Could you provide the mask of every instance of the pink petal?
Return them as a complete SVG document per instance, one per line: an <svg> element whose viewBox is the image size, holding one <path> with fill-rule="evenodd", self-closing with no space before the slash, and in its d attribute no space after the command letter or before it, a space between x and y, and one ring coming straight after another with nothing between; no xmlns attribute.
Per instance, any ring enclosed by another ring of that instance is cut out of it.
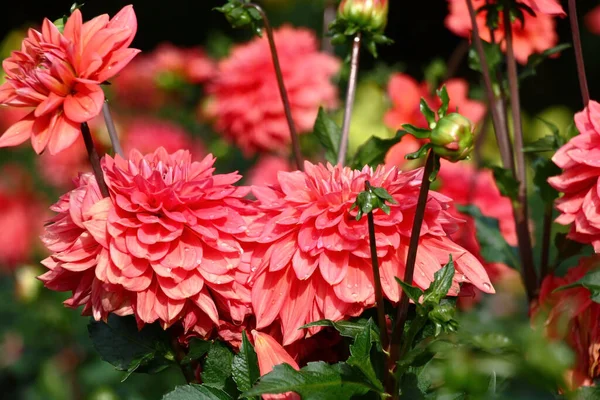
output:
<svg viewBox="0 0 600 400"><path fill-rule="evenodd" d="M278 315L284 303L289 290L291 276L284 270L273 272L266 271L257 278L252 289L252 304L256 318L256 325L258 329L266 327L272 323Z"/></svg>
<svg viewBox="0 0 600 400"><path fill-rule="evenodd" d="M29 113L26 117L12 125L0 138L0 147L10 147L19 145L23 143L31 137L35 118L33 113Z"/></svg>
<svg viewBox="0 0 600 400"><path fill-rule="evenodd" d="M66 115L70 120L81 123L86 122L92 119L100 113L104 100L104 92L98 85L88 85L79 83L74 86L74 94L66 96L64 103L64 110Z"/></svg>

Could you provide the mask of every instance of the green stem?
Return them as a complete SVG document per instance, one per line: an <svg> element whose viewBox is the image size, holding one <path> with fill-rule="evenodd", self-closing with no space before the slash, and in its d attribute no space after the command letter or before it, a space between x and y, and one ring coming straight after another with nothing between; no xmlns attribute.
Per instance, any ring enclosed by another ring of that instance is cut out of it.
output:
<svg viewBox="0 0 600 400"><path fill-rule="evenodd" d="M290 133L292 145L292 150L297 168L302 171L304 170L303 159L300 147L299 137L295 125L292 114L291 107L284 81L278 54L274 38L272 27L264 10L259 5L252 3L248 3L243 6L246 8L253 8L257 10L261 16L267 36L270 48L273 63L280 93L283 104L287 122ZM259 71L254 71L254 73L262 73Z"/></svg>
<svg viewBox="0 0 600 400"><path fill-rule="evenodd" d="M340 145L337 162L342 165L344 165L348 148L349 132L356 92L359 64L362 33L358 33L354 38L352 48L350 64L350 73L347 91Z"/></svg>

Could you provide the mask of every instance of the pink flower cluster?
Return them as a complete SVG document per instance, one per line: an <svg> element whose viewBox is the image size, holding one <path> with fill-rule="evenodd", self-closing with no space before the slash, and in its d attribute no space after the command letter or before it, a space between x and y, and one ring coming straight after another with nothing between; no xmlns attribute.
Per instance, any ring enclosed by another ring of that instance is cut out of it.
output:
<svg viewBox="0 0 600 400"><path fill-rule="evenodd" d="M557 151L552 159L556 165L563 169L563 173L548 180L551 186L564 194L556 203L556 207L561 214L555 221L563 225L571 225L568 237L573 240L583 243L589 243L593 245L596 252L600 252L600 196L598 192L600 173L600 103L591 101L585 109L575 115L575 122L580 134L574 137L564 146Z"/></svg>

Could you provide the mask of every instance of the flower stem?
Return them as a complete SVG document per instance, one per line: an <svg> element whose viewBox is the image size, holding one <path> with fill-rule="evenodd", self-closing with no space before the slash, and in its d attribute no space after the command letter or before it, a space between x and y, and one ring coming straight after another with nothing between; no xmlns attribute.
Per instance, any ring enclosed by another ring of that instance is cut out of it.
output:
<svg viewBox="0 0 600 400"><path fill-rule="evenodd" d="M384 300L378 261L375 231L375 226L373 213L372 211L367 214L368 220L369 240L374 281L375 299L376 298L378 322L382 346L385 350L389 343L384 305ZM365 181L365 190L370 191L371 189L370 181Z"/></svg>
<svg viewBox="0 0 600 400"><path fill-rule="evenodd" d="M472 0L467 0L468 7L472 25L472 40L479 57L483 78L486 93L492 118L494 129L504 168L508 169L514 173L514 163L509 136L505 121L501 114L503 109L501 100L496 97L493 87L489 66L486 59L482 41L479 35L479 31L476 19L476 15Z"/></svg>
<svg viewBox="0 0 600 400"><path fill-rule="evenodd" d="M322 51L327 52L325 53L333 54L335 49L331 42L331 38L326 35L327 31L328 33L329 25L336 19L336 11L337 13L335 2L330 0L326 0L324 5L325 5L323 16L323 36L321 45Z"/></svg>
<svg viewBox="0 0 600 400"><path fill-rule="evenodd" d="M94 144L93 140L88 124L84 122L81 125L81 130L83 138L92 168L95 177L101 193L104 197L108 197L109 195L108 189L103 175L100 162L100 158Z"/></svg>
<svg viewBox="0 0 600 400"><path fill-rule="evenodd" d="M186 353L184 349L179 342L178 338L174 335L171 339L171 346L174 352L175 360L181 371L185 379L188 384L194 383L198 383L195 376L194 372L189 369L189 368L182 364L182 360L186 357Z"/></svg>
<svg viewBox="0 0 600 400"><path fill-rule="evenodd" d="M412 285L414 272L422 223L423 223L430 185L430 176L434 168L435 160L435 155L431 149L428 153L423 173L422 181L417 205L413 222L407 259L405 265L405 270L403 280L406 284ZM394 367L400 356L400 347L406 321L408 316L409 300L408 296L402 291L395 321L395 325L392 331L392 336L390 350L390 366ZM397 398L396 393L394 393L394 398Z"/></svg>
<svg viewBox="0 0 600 400"><path fill-rule="evenodd" d="M304 170L303 159L301 152L299 138L296 129L291 110L291 106L285 85L282 71L276 46L273 33L273 29L265 12L259 5L252 3L248 3L243 6L246 8L251 7L257 10L261 16L267 36L279 89L290 133L292 145L292 149L297 168L302 171Z"/></svg>
<svg viewBox="0 0 600 400"><path fill-rule="evenodd" d="M114 152L120 156L124 158L124 155L119 139L116 129L108 104L108 100L105 100L102 109L103 115L105 122L109 135Z"/></svg>
<svg viewBox="0 0 600 400"><path fill-rule="evenodd" d="M576 6L576 0L568 0L568 6L569 16L573 41L574 50L576 58L578 76L581 94L584 105L585 108L590 101L590 97L587 80L585 69L581 39Z"/></svg>
<svg viewBox="0 0 600 400"><path fill-rule="evenodd" d="M360 32L354 37L353 41L350 65L350 73L347 91L342 130L339 153L338 154L338 164L343 164L345 163L348 146L349 132L355 98L359 65L361 42L362 37Z"/></svg>
<svg viewBox="0 0 600 400"><path fill-rule="evenodd" d="M527 192L527 167L523 150L523 137L519 88L517 66L513 46L513 41L512 26L509 11L508 13L509 0L505 2L505 9L503 13L507 54L507 70L510 94L510 101L513 124L514 140L514 144L516 156L516 177L519 182L518 203L514 208L514 213L521 260L521 270L522 278L530 301L534 298L537 283L529 226Z"/></svg>

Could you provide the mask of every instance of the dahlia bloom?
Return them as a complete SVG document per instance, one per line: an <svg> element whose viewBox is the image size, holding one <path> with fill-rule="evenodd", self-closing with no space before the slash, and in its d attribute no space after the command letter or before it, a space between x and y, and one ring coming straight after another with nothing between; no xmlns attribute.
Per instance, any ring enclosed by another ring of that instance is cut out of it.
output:
<svg viewBox="0 0 600 400"><path fill-rule="evenodd" d="M588 30L593 34L600 35L600 7L599 5L586 14L585 19L585 24Z"/></svg>
<svg viewBox="0 0 600 400"><path fill-rule="evenodd" d="M172 153L180 149L189 149L194 159L205 155L206 151L200 143L194 140L188 132L182 127L176 123L164 120L142 117L144 118L136 118L124 125L123 134L123 147L126 152L136 149L143 154L155 152L159 147L164 147L167 152Z"/></svg>
<svg viewBox="0 0 600 400"><path fill-rule="evenodd" d="M573 240L582 243L591 243L594 247L596 253L600 252L600 197L597 190L600 174L600 164L597 159L600 152L600 104L592 100L585 109L575 115L575 122L580 134L574 137L565 145L556 152L552 159L555 164L563 169L563 174L548 179L549 184L564 195L554 203L561 214L555 221L563 225L571 225L568 237Z"/></svg>
<svg viewBox="0 0 600 400"><path fill-rule="evenodd" d="M555 20L551 15L541 12L534 16L524 12L524 25L517 19L512 23L513 45L516 60L524 65L531 54L539 53L556 46L558 39ZM471 34L472 26L466 0L448 0L450 12L445 21L446 27L455 34L462 37L469 38ZM476 18L480 36L484 41L491 42L491 35L486 23L487 12L479 12ZM494 32L497 41L501 43L501 47L505 50L506 44L503 40L504 34L504 27L502 15L500 15L498 28ZM484 0L473 0L474 8L478 9L486 4ZM537 2L539 10L548 10L547 6L542 8L542 2ZM527 5L534 7L534 1L525 1Z"/></svg>
<svg viewBox="0 0 600 400"><path fill-rule="evenodd" d="M532 9L537 13L541 13L549 15L566 16L566 14L558 0L520 0L520 2L528 6Z"/></svg>
<svg viewBox="0 0 600 400"><path fill-rule="evenodd" d="M83 24L80 10L75 10L66 23L62 34L50 20L44 20L41 32L30 29L20 51L16 51L2 63L6 74L6 81L0 88L0 105L31 108L35 109L10 127L0 138L0 147L17 146L30 138L34 149L38 154L48 148L51 154L56 154L73 144L79 135L81 123L89 121L99 114L104 100L104 94L100 84L111 78L123 68L140 50L128 48L137 30L137 21L132 6L127 6L111 19L106 15L101 15Z"/></svg>
<svg viewBox="0 0 600 400"><path fill-rule="evenodd" d="M289 161L282 157L271 155L265 155L260 158L247 174L248 183L249 185L266 186L277 184L277 177L280 171L288 172L294 169L291 166Z"/></svg>
<svg viewBox="0 0 600 400"><path fill-rule="evenodd" d="M169 96L164 89L168 89L169 85L185 83L190 84L204 84L212 78L216 71L216 64L205 52L202 48L180 48L168 43L163 43L150 53L137 57L115 78L113 88L116 99L120 104L132 107L149 108L157 108L163 105L169 100Z"/></svg>
<svg viewBox="0 0 600 400"><path fill-rule="evenodd" d="M298 371L300 368L296 362L286 350L282 347L280 343L271 336L265 333L259 332L252 330L252 335L254 342L254 347L258 359L260 375L263 376L267 374L273 370L274 366L282 364L288 364ZM289 392L289 393L270 395L263 395L263 398L267 400L276 400L280 399L293 400L300 400L300 396L295 393Z"/></svg>
<svg viewBox="0 0 600 400"><path fill-rule="evenodd" d="M600 305L591 299L589 290L583 287L575 287L554 292L559 287L574 283L582 278L587 272L597 269L600 264L600 259L598 255L587 258L582 258L577 267L570 268L564 277L549 275L545 278L540 289L539 303L534 313L534 317L542 314L545 318L546 334L552 339L565 339L576 355L577 360L574 369L568 373L567 382L572 389L582 386L590 386L600 375L600 316Z"/></svg>
<svg viewBox="0 0 600 400"><path fill-rule="evenodd" d="M282 102L280 96L267 38L263 37L233 48L229 57L219 63L217 74L209 86L207 92L213 95L208 113L215 119L215 128L239 146L245 154L250 155L258 151L272 150L282 152L291 140ZM331 82L332 77L339 71L340 64L339 60L329 55L318 51L318 42L313 32L306 29L300 29L284 26L274 32L284 78L291 105L292 113L297 130L302 133L311 131L320 106L331 108L337 105L337 89Z"/></svg>
<svg viewBox="0 0 600 400"><path fill-rule="evenodd" d="M256 319L256 329L263 329L274 323L280 325L285 346L305 336L305 331L298 329L304 324L324 318L336 321L358 314L375 303L366 217L356 222L356 210L349 211L368 179L374 187L384 187L399 203L391 206L390 216L378 210L374 213L378 254L380 260L383 290L386 298L396 303L400 296L400 288L394 278L403 276L409 241L423 169L403 173L392 167L379 166L375 171L368 167L361 170L305 162L305 172L279 172L278 184L270 187L253 186L252 191L257 199L257 207L265 214L255 221L251 231L263 231L255 237L256 246L253 251L249 284L252 288L252 303ZM414 284L426 289L432 281L434 273L447 263L450 253L454 258L457 272L451 294L456 295L459 289L458 282L469 282L486 292L494 292L482 264L465 249L451 241L447 235L457 230L457 221L447 211L450 199L438 193L430 192L415 270Z"/></svg>
<svg viewBox="0 0 600 400"><path fill-rule="evenodd" d="M26 172L19 167L11 165L4 165L0 171L0 270L7 269L13 269L23 263L28 262L37 242L37 235L42 231L42 222L44 215L44 209L39 198L35 194L27 183L28 181Z"/></svg>
<svg viewBox="0 0 600 400"><path fill-rule="evenodd" d="M241 178L238 174L213 175L214 158L210 155L200 162L192 162L189 152L182 150L169 155L162 147L154 152L145 156L135 150L130 153L129 159L104 157L102 166L111 197L96 202L89 210L83 209L85 244L63 244L67 239L79 240L73 233L64 234L59 220L48 227L52 239L59 242L60 248L49 247L55 254L44 264L53 271L57 267L69 270L76 256L93 251L94 258L85 260L96 280L114 289L100 295L101 303L89 305L97 319L105 317L112 307L105 308L104 303L115 304L110 298L120 292L127 300L127 313L135 315L140 324L159 321L165 328L182 319L185 332L191 330L204 336L225 316L239 323L247 315L250 292L239 283L246 281L249 270L241 267L242 247L238 239L244 238L251 212L243 198L250 189L231 186ZM68 285L62 285L51 275L44 279L47 286L56 290L73 290ZM73 211L61 208L56 210L72 217ZM73 272L82 271L83 266L75 266ZM60 251L67 252L63 259Z"/></svg>

